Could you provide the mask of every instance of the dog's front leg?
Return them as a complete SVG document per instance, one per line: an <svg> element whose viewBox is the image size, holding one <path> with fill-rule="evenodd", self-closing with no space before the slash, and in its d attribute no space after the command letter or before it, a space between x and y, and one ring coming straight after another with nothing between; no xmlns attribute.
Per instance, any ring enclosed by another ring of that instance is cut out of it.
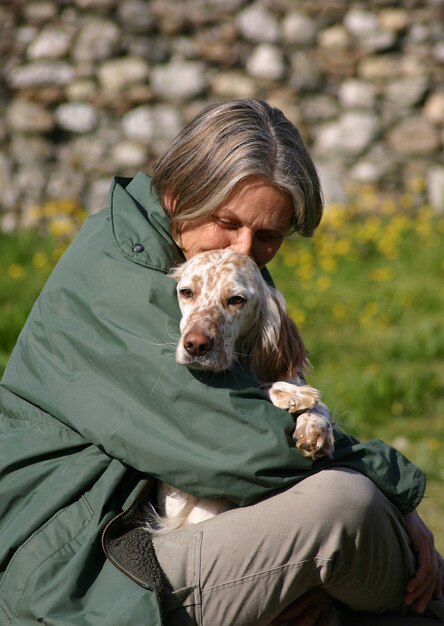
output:
<svg viewBox="0 0 444 626"><path fill-rule="evenodd" d="M297 416L296 425L293 436L296 446L304 456L310 457L314 460L323 456L332 456L334 449L334 439L331 419L331 415L327 407L320 401L314 408Z"/></svg>
<svg viewBox="0 0 444 626"><path fill-rule="evenodd" d="M301 410L313 408L316 404L320 402L320 394L318 390L308 385L299 385L288 382L280 381L268 386L264 386L267 390L271 401L274 405L282 409L287 410L291 413L299 412Z"/></svg>
<svg viewBox="0 0 444 626"><path fill-rule="evenodd" d="M280 381L269 386L264 386L271 400L274 405L291 413L300 413L296 419L296 426L293 436L297 448L306 456L314 459L324 456L331 456L334 449L334 440L330 413L328 409L320 400L320 392L309 385L301 385Z"/></svg>

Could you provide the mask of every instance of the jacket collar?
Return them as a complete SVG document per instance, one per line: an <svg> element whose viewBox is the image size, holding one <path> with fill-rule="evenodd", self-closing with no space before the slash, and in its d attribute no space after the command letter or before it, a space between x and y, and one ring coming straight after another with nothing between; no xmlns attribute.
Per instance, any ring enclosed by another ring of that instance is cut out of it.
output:
<svg viewBox="0 0 444 626"><path fill-rule="evenodd" d="M168 218L151 186L151 178L140 171L134 178L115 177L110 188L111 221L115 240L120 249L125 256L135 263L167 273L174 266L183 263L185 259L180 249L175 243L170 235ZM267 283L274 287L273 281L266 267L261 269L262 276Z"/></svg>
<svg viewBox="0 0 444 626"><path fill-rule="evenodd" d="M166 273L173 266L184 261L180 250L172 239L169 230L169 221L155 193L151 187L151 178L140 172L133 179L121 177L115 177L111 185L110 194L111 219L114 238L122 253L133 262Z"/></svg>

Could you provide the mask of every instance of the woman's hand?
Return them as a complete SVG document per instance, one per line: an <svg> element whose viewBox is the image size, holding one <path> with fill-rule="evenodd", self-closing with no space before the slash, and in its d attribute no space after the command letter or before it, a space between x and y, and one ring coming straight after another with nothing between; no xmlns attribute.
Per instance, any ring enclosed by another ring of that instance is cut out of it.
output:
<svg viewBox="0 0 444 626"><path fill-rule="evenodd" d="M404 600L407 605L415 604L416 609L419 613L423 613L429 601L434 597L438 599L442 599L442 561L440 556L435 549L433 535L422 520L417 512L414 511L405 516L406 529L412 544L413 549L416 555L418 564L418 568L414 577L408 582L406 594Z"/></svg>
<svg viewBox="0 0 444 626"><path fill-rule="evenodd" d="M282 624L288 624L288 626L328 626L329 615L333 605L333 599L325 592L319 588L314 588L307 592L299 598L283 611L269 626L278 626Z"/></svg>

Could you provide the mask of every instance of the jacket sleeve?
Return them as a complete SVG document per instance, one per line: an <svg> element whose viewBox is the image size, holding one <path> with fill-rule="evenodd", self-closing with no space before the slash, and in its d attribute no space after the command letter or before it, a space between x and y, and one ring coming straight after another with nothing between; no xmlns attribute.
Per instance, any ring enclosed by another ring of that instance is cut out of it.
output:
<svg viewBox="0 0 444 626"><path fill-rule="evenodd" d="M380 442L360 443L340 432L336 431L336 451L333 459L313 462L295 450L291 436L294 426L293 417L271 404L250 373L239 366L221 374L197 373L175 363L175 345L179 335L179 309L176 301L174 281L161 271L140 265L123 256L110 237L108 221L105 213L90 218L53 273L34 307L10 360L2 383L13 393L38 406L54 419L68 426L112 457L144 473L161 479L201 497L226 496L242 506L328 466L348 467L367 475L402 512L414 509L423 495L425 480L423 474L397 451Z"/></svg>

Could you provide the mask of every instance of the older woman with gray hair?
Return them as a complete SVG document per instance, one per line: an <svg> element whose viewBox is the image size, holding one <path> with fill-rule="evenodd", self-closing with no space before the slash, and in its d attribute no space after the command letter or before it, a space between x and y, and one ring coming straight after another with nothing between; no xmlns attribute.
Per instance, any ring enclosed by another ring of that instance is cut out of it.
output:
<svg viewBox="0 0 444 626"><path fill-rule="evenodd" d="M425 489L425 475L397 451L379 441L361 443L335 428L335 452L331 458L308 459L295 448L289 434L295 426L289 413L272 405L250 371L238 363L225 372L199 374L176 364L172 348L181 319L169 270L202 251L229 248L253 258L267 281L272 281L265 267L291 232L311 237L322 217L322 198L317 172L297 130L278 109L258 100L240 99L208 107L185 128L155 165L152 180L141 172L133 179L116 178L111 187L109 208L90 217L55 269L31 313L12 354L0 388L4 451L1 456L0 609L1 623L17 625L92 626L213 624L222 626L321 625L329 623L334 605L342 623L395 623L408 607L444 618L441 596L441 559L434 549L433 538L416 511ZM160 480L201 498L229 498L233 508L210 519L153 538L140 519L147 502L155 504L155 485ZM404 615L402 623L436 624L436 618Z"/></svg>

